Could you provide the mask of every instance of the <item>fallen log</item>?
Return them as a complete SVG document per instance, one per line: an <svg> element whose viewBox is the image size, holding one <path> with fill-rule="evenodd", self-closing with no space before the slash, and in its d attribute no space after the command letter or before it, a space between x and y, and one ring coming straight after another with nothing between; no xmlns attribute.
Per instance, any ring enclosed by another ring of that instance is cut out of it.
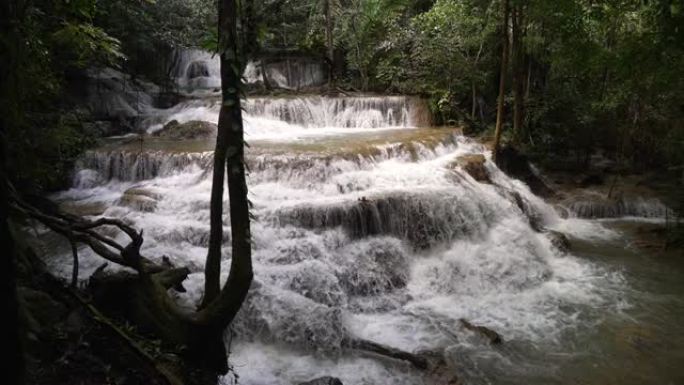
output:
<svg viewBox="0 0 684 385"><path fill-rule="evenodd" d="M406 361L410 363L415 367L422 370L426 370L428 367L428 361L425 357L398 349L367 340L359 339L347 339L343 344L343 346L348 348L372 353L394 359Z"/></svg>

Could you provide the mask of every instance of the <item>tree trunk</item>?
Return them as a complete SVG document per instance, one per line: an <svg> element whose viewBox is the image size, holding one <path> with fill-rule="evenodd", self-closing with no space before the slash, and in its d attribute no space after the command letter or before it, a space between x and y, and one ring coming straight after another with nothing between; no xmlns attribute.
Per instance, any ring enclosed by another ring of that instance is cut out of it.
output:
<svg viewBox="0 0 684 385"><path fill-rule="evenodd" d="M333 27L332 12L332 8L330 2L333 0L324 0L325 28L328 62L328 88L332 87L333 78L334 70L334 58L333 35Z"/></svg>
<svg viewBox="0 0 684 385"><path fill-rule="evenodd" d="M212 329L222 331L231 323L245 298L250 287L253 275L251 256L251 242L249 208L244 160L244 136L240 102L241 74L244 66L240 61L241 56L237 38L237 8L234 0L221 0L220 5L220 33L223 50L221 57L221 72L223 101L219 115L219 132L224 132L227 149L226 168L228 175L232 245L231 271L225 285L218 298L206 307L206 314L202 314L201 321ZM214 267L212 275L220 276L220 261Z"/></svg>
<svg viewBox="0 0 684 385"><path fill-rule="evenodd" d="M522 4L513 8L512 16L513 26L512 48L513 64L513 78L514 108L513 129L516 142L521 142L525 136L523 131L524 115L524 102L523 98L524 90L524 55L522 47L522 33L523 13Z"/></svg>
<svg viewBox="0 0 684 385"><path fill-rule="evenodd" d="M502 38L502 54L500 71L499 94L497 104L497 119L496 124L493 152L495 158L499 148L503 122L505 87L505 81L508 58L508 17L509 11L508 0L503 0L503 7Z"/></svg>
<svg viewBox="0 0 684 385"><path fill-rule="evenodd" d="M472 101L471 116L471 120L475 120L476 109L477 105L477 96L475 83L474 80L471 84L472 88Z"/></svg>
<svg viewBox="0 0 684 385"><path fill-rule="evenodd" d="M267 69L266 60L267 59L263 58L259 61L260 68L261 70L263 83L265 88L269 91L273 89L269 79Z"/></svg>

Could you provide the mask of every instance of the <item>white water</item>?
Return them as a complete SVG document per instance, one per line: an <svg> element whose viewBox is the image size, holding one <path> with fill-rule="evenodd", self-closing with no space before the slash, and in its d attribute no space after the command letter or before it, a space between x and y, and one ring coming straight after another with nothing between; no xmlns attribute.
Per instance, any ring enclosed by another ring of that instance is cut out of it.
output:
<svg viewBox="0 0 684 385"><path fill-rule="evenodd" d="M419 98L399 96L386 97L372 96L350 97L333 97L308 96L292 98L249 98L243 103L245 127L245 136L247 140L265 139L290 141L312 136L329 135L366 131L370 129L381 130L425 126L429 124L425 102ZM218 123L220 104L219 100L205 99L185 101L168 110L158 110L153 118L148 119L148 132L156 132L172 119L182 123L193 120L200 120Z"/></svg>
<svg viewBox="0 0 684 385"><path fill-rule="evenodd" d="M262 66L257 62L248 62L243 77L247 84L254 84L264 81L265 75L272 86L292 90L322 85L326 80L322 64L312 60L302 59L284 59L284 60L266 64L266 74L264 74ZM219 56L206 51L195 49L179 49L174 52L172 73L178 85L183 89L195 92L199 91L221 88Z"/></svg>
<svg viewBox="0 0 684 385"><path fill-rule="evenodd" d="M255 283L233 327L238 336L230 359L244 384L293 384L323 375L336 375L346 384L432 384L431 379L407 365L343 350L339 342L349 334L410 351L429 350L443 351L447 359L469 383L492 383L512 375L513 383L524 383L526 378L554 376L554 368L543 365L524 371L514 353L496 350L459 326L459 317L492 328L503 336L508 347L533 346L533 351L557 351L565 334L600 323L603 312L618 312L625 305L616 294L623 284L621 274L556 249L545 235L532 230L527 216L533 216L544 225L584 239L607 239L616 235L595 222L575 218L563 220L521 182L511 179L498 170L482 145L453 135L436 144L415 144L412 151L394 141L390 130L385 144L377 145L376 155L331 155L308 152L268 155L282 144L262 144L257 155L248 151L250 197L256 219L252 224ZM188 265L193 271L179 300L191 308L201 296L204 263L208 239L211 153L175 154L160 152L142 154L117 151L89 153L82 161L73 188L55 198L83 203L102 202L108 207L104 215L128 219L145 232L144 254L153 259L166 255L177 265ZM251 137L300 141L304 132L308 141L326 143L326 137L391 127L406 131L413 126L405 99L375 97L348 101L321 98L252 100L247 102L247 131ZM494 184L480 184L452 163L456 156L471 153L483 153ZM160 197L151 212L124 205L120 199L124 191L133 186L144 188ZM168 119L189 120L201 117L215 121L215 107L183 105ZM86 279L102 261L84 249L81 254L81 279ZM50 265L66 277L72 272L69 254ZM230 265L230 236L224 243L222 270L225 279ZM516 205L515 193L524 201L525 213Z"/></svg>

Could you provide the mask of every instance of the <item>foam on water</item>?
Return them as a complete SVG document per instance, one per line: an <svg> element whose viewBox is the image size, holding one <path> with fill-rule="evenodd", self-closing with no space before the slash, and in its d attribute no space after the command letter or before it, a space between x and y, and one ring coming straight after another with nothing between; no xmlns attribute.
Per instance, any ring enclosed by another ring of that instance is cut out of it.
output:
<svg viewBox="0 0 684 385"><path fill-rule="evenodd" d="M356 355L342 348L342 340L348 336L361 337L410 351L444 348L453 359L469 352L464 375L475 382L489 381L481 371L469 378L470 368L508 365L505 353L497 353L458 327L460 317L497 330L508 341L554 346L564 333L588 322L601 322L593 310L618 308L613 288L622 284L619 274L556 249L548 237L529 226L532 217L544 227L563 230L576 237L612 237L598 224L581 219L561 219L550 206L532 194L525 184L506 177L492 162L488 150L459 136L433 145L414 145L412 151L402 151L392 142L378 146L373 155L318 157L312 154L247 155L252 171L248 181L256 219L252 224L255 283L233 327L238 337L231 360L243 384L292 384L326 374L340 377L344 383L418 384L431 382L405 364ZM91 153L81 161L73 189L56 195L57 200L104 202L109 207L103 215L124 218L145 231L144 255L156 260L166 254L175 264L188 265L193 272L185 283L188 292L179 296L180 302L190 307L200 298L203 282L202 272L208 239L211 154L129 154L113 151ZM247 122L274 119L286 133L320 129L329 133L328 122L341 130L369 130L379 123L412 127L404 99L345 101L317 98L302 101L264 100L247 105ZM453 162L457 155L483 153L493 184L478 183ZM158 196L155 209L149 213L124 204L119 197L134 185ZM80 278L85 280L102 261L82 249ZM230 222L225 218L223 277L230 267ZM71 272L70 257L66 252L63 258L50 262L53 269L67 277ZM322 108L321 116L305 115L310 103ZM188 109L179 108L178 114L196 114ZM383 119L362 118L381 114Z"/></svg>

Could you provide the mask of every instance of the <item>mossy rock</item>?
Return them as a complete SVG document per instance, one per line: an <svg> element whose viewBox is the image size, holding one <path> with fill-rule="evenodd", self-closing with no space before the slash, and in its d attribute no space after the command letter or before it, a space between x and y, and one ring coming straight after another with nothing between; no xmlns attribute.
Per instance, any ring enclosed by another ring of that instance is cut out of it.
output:
<svg viewBox="0 0 684 385"><path fill-rule="evenodd" d="M478 182L487 183L491 183L491 180L485 164L486 160L485 156L481 154L466 154L457 157L455 161L450 164L450 168L460 167Z"/></svg>
<svg viewBox="0 0 684 385"><path fill-rule="evenodd" d="M125 191L121 198L119 200L118 204L124 206L129 207L137 211L150 212L154 211L157 207L159 199L161 199L161 195L147 189L139 187L132 187Z"/></svg>
<svg viewBox="0 0 684 385"><path fill-rule="evenodd" d="M215 137L217 133L218 127L216 124L210 122L194 120L183 123L179 123L177 120L173 120L164 125L164 127L160 130L155 132L153 136L174 140L195 139L206 139Z"/></svg>
<svg viewBox="0 0 684 385"><path fill-rule="evenodd" d="M81 202L79 201L75 202L67 201L59 204L59 209L64 212L74 215L79 216L98 216L103 214L107 208L106 204L102 202Z"/></svg>

